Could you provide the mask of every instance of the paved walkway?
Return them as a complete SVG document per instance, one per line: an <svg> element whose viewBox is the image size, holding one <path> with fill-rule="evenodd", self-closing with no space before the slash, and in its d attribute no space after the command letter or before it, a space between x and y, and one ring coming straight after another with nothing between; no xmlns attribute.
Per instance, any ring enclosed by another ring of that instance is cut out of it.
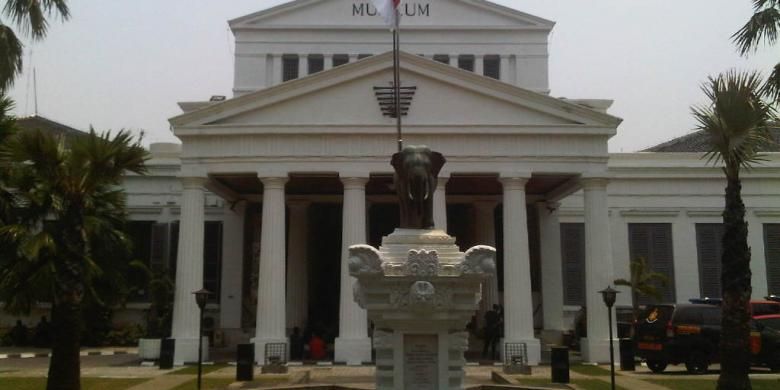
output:
<svg viewBox="0 0 780 390"><path fill-rule="evenodd" d="M196 377L188 375L162 375L148 381L132 387L126 390L166 390L174 388Z"/></svg>

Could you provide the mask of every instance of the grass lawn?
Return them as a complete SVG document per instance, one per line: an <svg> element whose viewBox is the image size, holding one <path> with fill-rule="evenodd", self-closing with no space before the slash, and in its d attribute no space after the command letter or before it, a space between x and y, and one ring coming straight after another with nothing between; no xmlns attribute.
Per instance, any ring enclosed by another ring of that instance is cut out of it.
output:
<svg viewBox="0 0 780 390"><path fill-rule="evenodd" d="M82 390L102 390L106 389L117 390L123 390L149 380L145 378L128 378L124 379L112 378L81 378ZM34 377L36 378L16 377L4 377L0 379L0 390L44 390L46 387L46 378Z"/></svg>
<svg viewBox="0 0 780 390"><path fill-rule="evenodd" d="M600 366L590 365L581 365L571 365L570 370L577 373L588 376L594 376L598 377L603 376L610 376L610 371L606 368Z"/></svg>
<svg viewBox="0 0 780 390"><path fill-rule="evenodd" d="M585 390L610 390L610 384L601 380L595 379L575 379L570 382ZM519 384L529 386L538 387L561 388L561 385L557 384L552 384L549 379L537 378L524 378L522 379L518 379ZM617 389L624 389L620 386L616 386Z"/></svg>
<svg viewBox="0 0 780 390"><path fill-rule="evenodd" d="M666 387L672 390L714 390L716 387L716 380L696 379L670 379L668 380L645 380L647 382ZM780 380L762 379L764 380L753 379L751 382L753 390L774 390L780 388Z"/></svg>
<svg viewBox="0 0 780 390"><path fill-rule="evenodd" d="M202 378L202 390L223 390L229 385L234 382L234 378ZM195 390L197 385L197 379L192 380L184 383L170 390Z"/></svg>
<svg viewBox="0 0 780 390"><path fill-rule="evenodd" d="M166 374L167 375L197 375L197 365L192 366L187 366L183 368L175 370ZM210 365L202 365L202 373L203 375L228 367L228 365L226 364L214 364Z"/></svg>

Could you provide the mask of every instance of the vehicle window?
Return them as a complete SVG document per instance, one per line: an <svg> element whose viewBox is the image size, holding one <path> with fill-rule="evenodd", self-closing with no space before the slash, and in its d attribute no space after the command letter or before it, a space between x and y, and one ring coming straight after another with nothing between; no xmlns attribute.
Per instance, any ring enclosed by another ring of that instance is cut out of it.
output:
<svg viewBox="0 0 780 390"><path fill-rule="evenodd" d="M707 308L703 307L696 307L698 306L687 307L683 306L678 308L674 315L673 323L678 324L700 324L703 322L702 313Z"/></svg>
<svg viewBox="0 0 780 390"><path fill-rule="evenodd" d="M771 318L769 319L762 319L756 321L764 326L776 330L780 330L780 318Z"/></svg>
<svg viewBox="0 0 780 390"><path fill-rule="evenodd" d="M673 311L673 307L669 306L649 306L641 316L640 315L641 322L649 324L659 323L660 324L666 324L669 320Z"/></svg>
<svg viewBox="0 0 780 390"><path fill-rule="evenodd" d="M750 306L752 306L752 316L758 316L776 314L780 314L780 305L771 303L754 303Z"/></svg>

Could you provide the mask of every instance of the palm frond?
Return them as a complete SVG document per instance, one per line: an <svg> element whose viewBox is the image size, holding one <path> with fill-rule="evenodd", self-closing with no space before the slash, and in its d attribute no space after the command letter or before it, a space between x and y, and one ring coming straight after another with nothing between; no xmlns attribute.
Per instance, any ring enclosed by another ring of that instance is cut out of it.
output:
<svg viewBox="0 0 780 390"><path fill-rule="evenodd" d="M737 46L739 53L744 56L757 49L758 45L762 42L771 45L777 42L780 29L780 6L778 0L754 0L754 13L745 25L732 35L732 40Z"/></svg>
<svg viewBox="0 0 780 390"><path fill-rule="evenodd" d="M20 30L25 34L36 40L41 39L46 35L48 28L48 23L47 16L58 16L66 21L70 16L70 12L66 0L8 0L3 8L2 13L13 20Z"/></svg>
<svg viewBox="0 0 780 390"><path fill-rule="evenodd" d="M22 72L23 64L23 46L21 42L14 32L10 27L0 23L0 92L8 90L12 86L15 79Z"/></svg>
<svg viewBox="0 0 780 390"><path fill-rule="evenodd" d="M762 90L762 92L767 98L776 103L776 105L780 105L780 62L774 67L772 72L767 79Z"/></svg>

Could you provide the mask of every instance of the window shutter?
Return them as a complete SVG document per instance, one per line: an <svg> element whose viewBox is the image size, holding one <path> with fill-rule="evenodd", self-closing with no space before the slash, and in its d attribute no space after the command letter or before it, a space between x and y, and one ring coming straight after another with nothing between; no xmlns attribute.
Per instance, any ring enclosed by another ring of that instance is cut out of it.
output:
<svg viewBox="0 0 780 390"><path fill-rule="evenodd" d="M722 239L724 231L723 224L696 224L696 234L699 269L700 291L701 297L721 298L721 267L722 245Z"/></svg>
<svg viewBox="0 0 780 390"><path fill-rule="evenodd" d="M155 272L166 269L168 268L169 244L169 224L165 223L156 223L152 226L151 233L150 268Z"/></svg>
<svg viewBox="0 0 780 390"><path fill-rule="evenodd" d="M564 300L564 305L572 305L576 306L585 304L584 296L585 290L585 232L583 223L560 223L561 241L561 248L563 272Z"/></svg>
<svg viewBox="0 0 780 390"><path fill-rule="evenodd" d="M674 268L671 224L661 223L633 223L629 225L629 242L630 262L641 257L645 259L649 270L666 275L668 281L666 287L661 287L660 283L656 283L656 287L661 291L661 302L675 302L674 275ZM653 298L640 296L639 300L641 304L646 304L653 303Z"/></svg>
<svg viewBox="0 0 780 390"><path fill-rule="evenodd" d="M768 292L770 294L780 295L780 224L764 224L764 237L766 265L767 272Z"/></svg>

